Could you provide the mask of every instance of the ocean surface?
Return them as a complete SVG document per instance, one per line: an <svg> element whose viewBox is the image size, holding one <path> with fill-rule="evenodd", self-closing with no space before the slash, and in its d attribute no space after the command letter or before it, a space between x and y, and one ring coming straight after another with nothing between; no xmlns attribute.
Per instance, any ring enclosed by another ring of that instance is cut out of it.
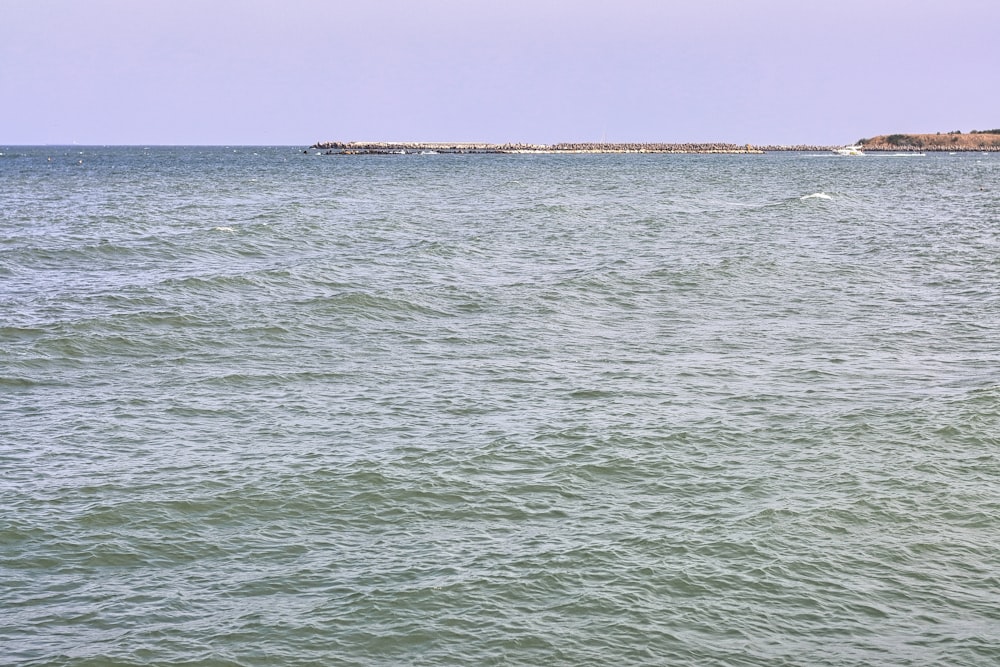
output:
<svg viewBox="0 0 1000 667"><path fill-rule="evenodd" d="M940 666L1000 664L1000 154L838 157L814 154L720 155L494 155L320 156L294 148L0 147L0 665L455 665Z"/></svg>

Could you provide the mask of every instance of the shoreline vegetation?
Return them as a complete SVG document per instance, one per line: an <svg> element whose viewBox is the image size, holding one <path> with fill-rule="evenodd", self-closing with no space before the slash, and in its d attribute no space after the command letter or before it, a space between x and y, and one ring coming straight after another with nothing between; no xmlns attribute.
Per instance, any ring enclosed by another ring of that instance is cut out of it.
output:
<svg viewBox="0 0 1000 667"><path fill-rule="evenodd" d="M959 131L929 134L899 134L881 135L868 139L860 139L857 143L864 151L924 151L947 152L978 151L995 152L1000 151L1000 129L980 131L975 130L964 134Z"/></svg>

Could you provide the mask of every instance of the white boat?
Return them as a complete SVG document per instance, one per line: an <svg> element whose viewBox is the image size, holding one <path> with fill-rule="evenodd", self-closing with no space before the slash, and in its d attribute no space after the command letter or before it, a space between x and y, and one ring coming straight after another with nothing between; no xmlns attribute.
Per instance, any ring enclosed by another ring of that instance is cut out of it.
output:
<svg viewBox="0 0 1000 667"><path fill-rule="evenodd" d="M839 148L833 150L834 154L846 156L863 156L864 154L860 145L852 145Z"/></svg>

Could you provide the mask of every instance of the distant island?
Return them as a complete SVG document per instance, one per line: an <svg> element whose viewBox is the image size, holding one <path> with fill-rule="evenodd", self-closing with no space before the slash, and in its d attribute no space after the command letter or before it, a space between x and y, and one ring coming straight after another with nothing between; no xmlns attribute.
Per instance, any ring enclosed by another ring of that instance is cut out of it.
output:
<svg viewBox="0 0 1000 667"><path fill-rule="evenodd" d="M856 144L866 151L945 151L949 152L968 151L984 151L993 152L1000 151L1000 128L982 131L974 130L964 134L958 131L930 134L898 134L882 135L867 139L860 139Z"/></svg>

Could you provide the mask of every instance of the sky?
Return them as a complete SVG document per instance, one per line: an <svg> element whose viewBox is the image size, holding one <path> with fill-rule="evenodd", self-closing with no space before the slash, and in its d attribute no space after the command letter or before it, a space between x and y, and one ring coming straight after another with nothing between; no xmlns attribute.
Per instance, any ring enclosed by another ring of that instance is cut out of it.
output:
<svg viewBox="0 0 1000 667"><path fill-rule="evenodd" d="M996 39L1000 2L989 0L285 0L0 0L0 145L72 144L91 145L309 145L316 141L653 142L709 142L836 145L879 134L1000 128L1000 47Z"/></svg>

